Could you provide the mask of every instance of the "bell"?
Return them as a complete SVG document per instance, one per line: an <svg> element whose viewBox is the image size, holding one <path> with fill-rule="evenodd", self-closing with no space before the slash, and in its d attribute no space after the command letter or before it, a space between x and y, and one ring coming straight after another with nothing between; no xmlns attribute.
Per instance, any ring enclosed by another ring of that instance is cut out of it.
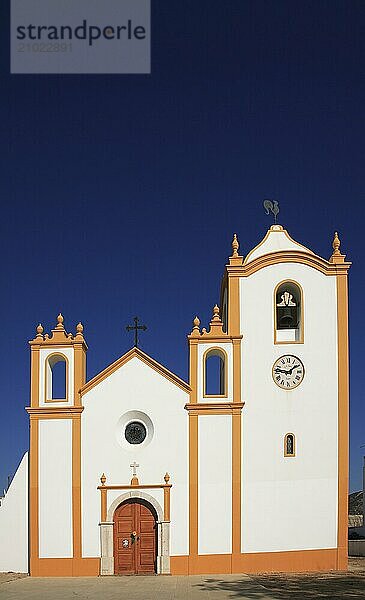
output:
<svg viewBox="0 0 365 600"><path fill-rule="evenodd" d="M284 307L277 307L277 319L278 329L295 329L297 326L297 306L290 307L289 305Z"/></svg>

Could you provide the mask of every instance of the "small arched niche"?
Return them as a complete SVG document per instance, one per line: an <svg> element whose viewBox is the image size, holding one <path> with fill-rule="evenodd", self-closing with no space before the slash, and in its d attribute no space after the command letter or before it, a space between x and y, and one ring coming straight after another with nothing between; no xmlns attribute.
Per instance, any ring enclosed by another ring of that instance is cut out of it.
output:
<svg viewBox="0 0 365 600"><path fill-rule="evenodd" d="M55 353L46 358L46 380L45 384L46 394L45 402L56 401L67 401L68 397L68 360L63 354Z"/></svg>
<svg viewBox="0 0 365 600"><path fill-rule="evenodd" d="M227 356L225 351L220 348L211 348L205 352L203 360L204 379L203 388L203 397L227 397Z"/></svg>
<svg viewBox="0 0 365 600"><path fill-rule="evenodd" d="M284 456L287 457L294 457L295 455L295 435L292 433L287 433L284 438Z"/></svg>
<svg viewBox="0 0 365 600"><path fill-rule="evenodd" d="M291 280L287 280L278 284L275 289L274 296L274 343L303 343L304 330L303 323L303 294L301 286L298 283Z"/></svg>

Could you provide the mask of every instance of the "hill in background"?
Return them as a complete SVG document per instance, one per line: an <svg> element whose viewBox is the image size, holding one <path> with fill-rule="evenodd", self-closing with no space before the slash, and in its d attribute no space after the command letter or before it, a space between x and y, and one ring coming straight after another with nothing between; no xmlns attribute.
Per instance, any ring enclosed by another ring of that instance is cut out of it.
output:
<svg viewBox="0 0 365 600"><path fill-rule="evenodd" d="M362 515L363 513L363 491L357 491L349 495L348 502L348 514L351 515Z"/></svg>

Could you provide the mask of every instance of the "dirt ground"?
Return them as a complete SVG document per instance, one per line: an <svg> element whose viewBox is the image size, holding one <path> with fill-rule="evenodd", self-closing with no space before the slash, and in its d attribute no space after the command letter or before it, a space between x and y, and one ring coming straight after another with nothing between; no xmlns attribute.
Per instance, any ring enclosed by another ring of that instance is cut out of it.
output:
<svg viewBox="0 0 365 600"><path fill-rule="evenodd" d="M22 578L27 577L27 575L23 574L8 572L10 573L0 573L0 584L3 583L14 581L14 580Z"/></svg>
<svg viewBox="0 0 365 600"><path fill-rule="evenodd" d="M349 558L349 568L347 572L337 572L298 574L285 574L281 573L275 574L274 573L251 576L252 580L264 587L266 591L270 593L273 598L280 600L288 600L317 599L346 600L365 599L365 557L359 557L355 558Z"/></svg>

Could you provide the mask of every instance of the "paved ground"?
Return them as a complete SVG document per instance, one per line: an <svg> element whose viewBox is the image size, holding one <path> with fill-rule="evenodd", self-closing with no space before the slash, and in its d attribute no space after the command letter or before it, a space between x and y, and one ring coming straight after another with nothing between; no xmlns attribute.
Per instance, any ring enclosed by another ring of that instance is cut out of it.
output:
<svg viewBox="0 0 365 600"><path fill-rule="evenodd" d="M300 575L266 574L253 576L241 575L194 576L188 577L128 577L36 579L12 574L0 574L0 600L181 600L302 600L307 599L350 600L365 599L365 558L361 559L351 559L349 573L327 573Z"/></svg>

